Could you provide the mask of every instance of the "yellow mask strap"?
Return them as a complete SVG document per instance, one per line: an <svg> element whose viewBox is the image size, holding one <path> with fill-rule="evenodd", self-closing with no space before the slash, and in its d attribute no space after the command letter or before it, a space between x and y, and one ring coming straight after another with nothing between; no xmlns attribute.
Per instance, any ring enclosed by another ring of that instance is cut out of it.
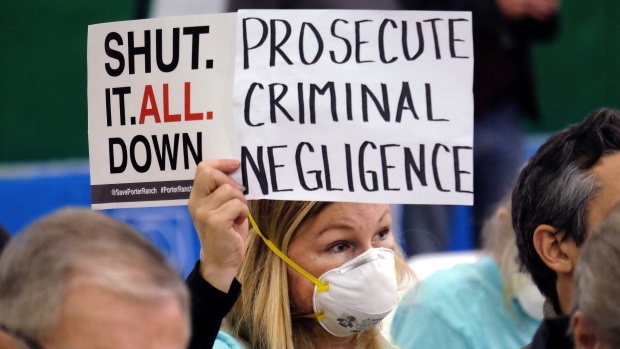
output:
<svg viewBox="0 0 620 349"><path fill-rule="evenodd" d="M250 222L252 226L256 232L262 239L268 247L270 249L279 257L290 266L296 270L317 286L317 292L326 292L329 288L329 284L326 283L320 280L309 273L289 258L282 252L268 239L263 235L258 227L251 214L249 214L248 217Z"/></svg>
<svg viewBox="0 0 620 349"><path fill-rule="evenodd" d="M325 319L325 313L321 312L317 313L316 313L300 316L298 317L302 318L306 318L317 319L317 321L321 321Z"/></svg>

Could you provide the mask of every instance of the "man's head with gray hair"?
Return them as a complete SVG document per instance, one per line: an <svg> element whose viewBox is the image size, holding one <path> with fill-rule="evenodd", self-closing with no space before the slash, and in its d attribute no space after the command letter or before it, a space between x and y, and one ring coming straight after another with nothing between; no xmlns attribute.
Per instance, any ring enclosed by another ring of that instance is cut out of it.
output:
<svg viewBox="0 0 620 349"><path fill-rule="evenodd" d="M615 348L620 341L620 288L620 232L620 205L616 205L613 210L596 228L590 235L582 247L581 255L575 270L571 308L573 314L571 320L576 348Z"/></svg>
<svg viewBox="0 0 620 349"><path fill-rule="evenodd" d="M573 269L578 258L580 247L595 224L608 213L614 203L620 200L620 187L617 180L620 175L620 113L611 109L599 109L587 116L585 120L550 137L539 149L520 173L512 197L512 213L520 261L530 274L541 293L550 299L557 313L565 313L569 311Z"/></svg>
<svg viewBox="0 0 620 349"><path fill-rule="evenodd" d="M189 296L180 276L166 261L162 254L147 240L128 226L101 213L83 209L64 209L43 218L23 230L8 244L0 259L0 348L3 343L27 343L26 347L61 348L126 348L141 347L169 349L185 347L189 338Z"/></svg>

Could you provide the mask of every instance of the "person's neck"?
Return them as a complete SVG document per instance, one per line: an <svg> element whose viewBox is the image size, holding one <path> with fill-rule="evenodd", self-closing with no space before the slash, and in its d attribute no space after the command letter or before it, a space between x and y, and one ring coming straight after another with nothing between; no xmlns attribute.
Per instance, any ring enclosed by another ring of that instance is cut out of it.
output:
<svg viewBox="0 0 620 349"><path fill-rule="evenodd" d="M330 334L331 338L321 338L323 339L316 338L313 342L315 348L338 349L354 349L356 345L356 340L355 336L343 337L336 337L331 335Z"/></svg>
<svg viewBox="0 0 620 349"><path fill-rule="evenodd" d="M572 289L572 283L573 279L572 274L558 274L558 278L556 283L556 287L561 313L560 315L569 314L570 312L571 295Z"/></svg>

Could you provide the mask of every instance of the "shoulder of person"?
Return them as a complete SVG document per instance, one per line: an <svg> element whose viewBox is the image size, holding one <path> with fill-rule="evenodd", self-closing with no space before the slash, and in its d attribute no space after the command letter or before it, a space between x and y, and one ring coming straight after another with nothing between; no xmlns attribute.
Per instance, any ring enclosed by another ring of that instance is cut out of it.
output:
<svg viewBox="0 0 620 349"><path fill-rule="evenodd" d="M231 335L227 333L220 331L217 336L214 344L213 349L247 349L242 345L240 341L235 338Z"/></svg>

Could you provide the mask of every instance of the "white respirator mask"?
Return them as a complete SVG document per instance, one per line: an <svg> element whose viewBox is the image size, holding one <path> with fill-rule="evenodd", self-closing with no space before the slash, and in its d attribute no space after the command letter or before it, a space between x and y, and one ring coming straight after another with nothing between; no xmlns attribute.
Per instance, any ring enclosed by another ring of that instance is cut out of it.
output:
<svg viewBox="0 0 620 349"><path fill-rule="evenodd" d="M315 286L313 298L313 305L315 314L325 314L319 322L322 327L334 336L345 337L357 333L368 331L382 320L396 307L398 300L397 280L395 266L394 252L386 248L372 248L339 267L328 271L320 276L319 279L330 286L326 292L319 292L319 287Z"/></svg>
<svg viewBox="0 0 620 349"><path fill-rule="evenodd" d="M394 252L386 248L372 248L340 266L324 273L318 278L313 276L287 257L269 240L262 235L250 214L249 219L254 229L273 252L309 280L315 284L313 295L313 306L315 313L303 317L316 318L324 329L331 334L338 337L345 337L367 331L384 319L396 306L398 301L398 291Z"/></svg>

